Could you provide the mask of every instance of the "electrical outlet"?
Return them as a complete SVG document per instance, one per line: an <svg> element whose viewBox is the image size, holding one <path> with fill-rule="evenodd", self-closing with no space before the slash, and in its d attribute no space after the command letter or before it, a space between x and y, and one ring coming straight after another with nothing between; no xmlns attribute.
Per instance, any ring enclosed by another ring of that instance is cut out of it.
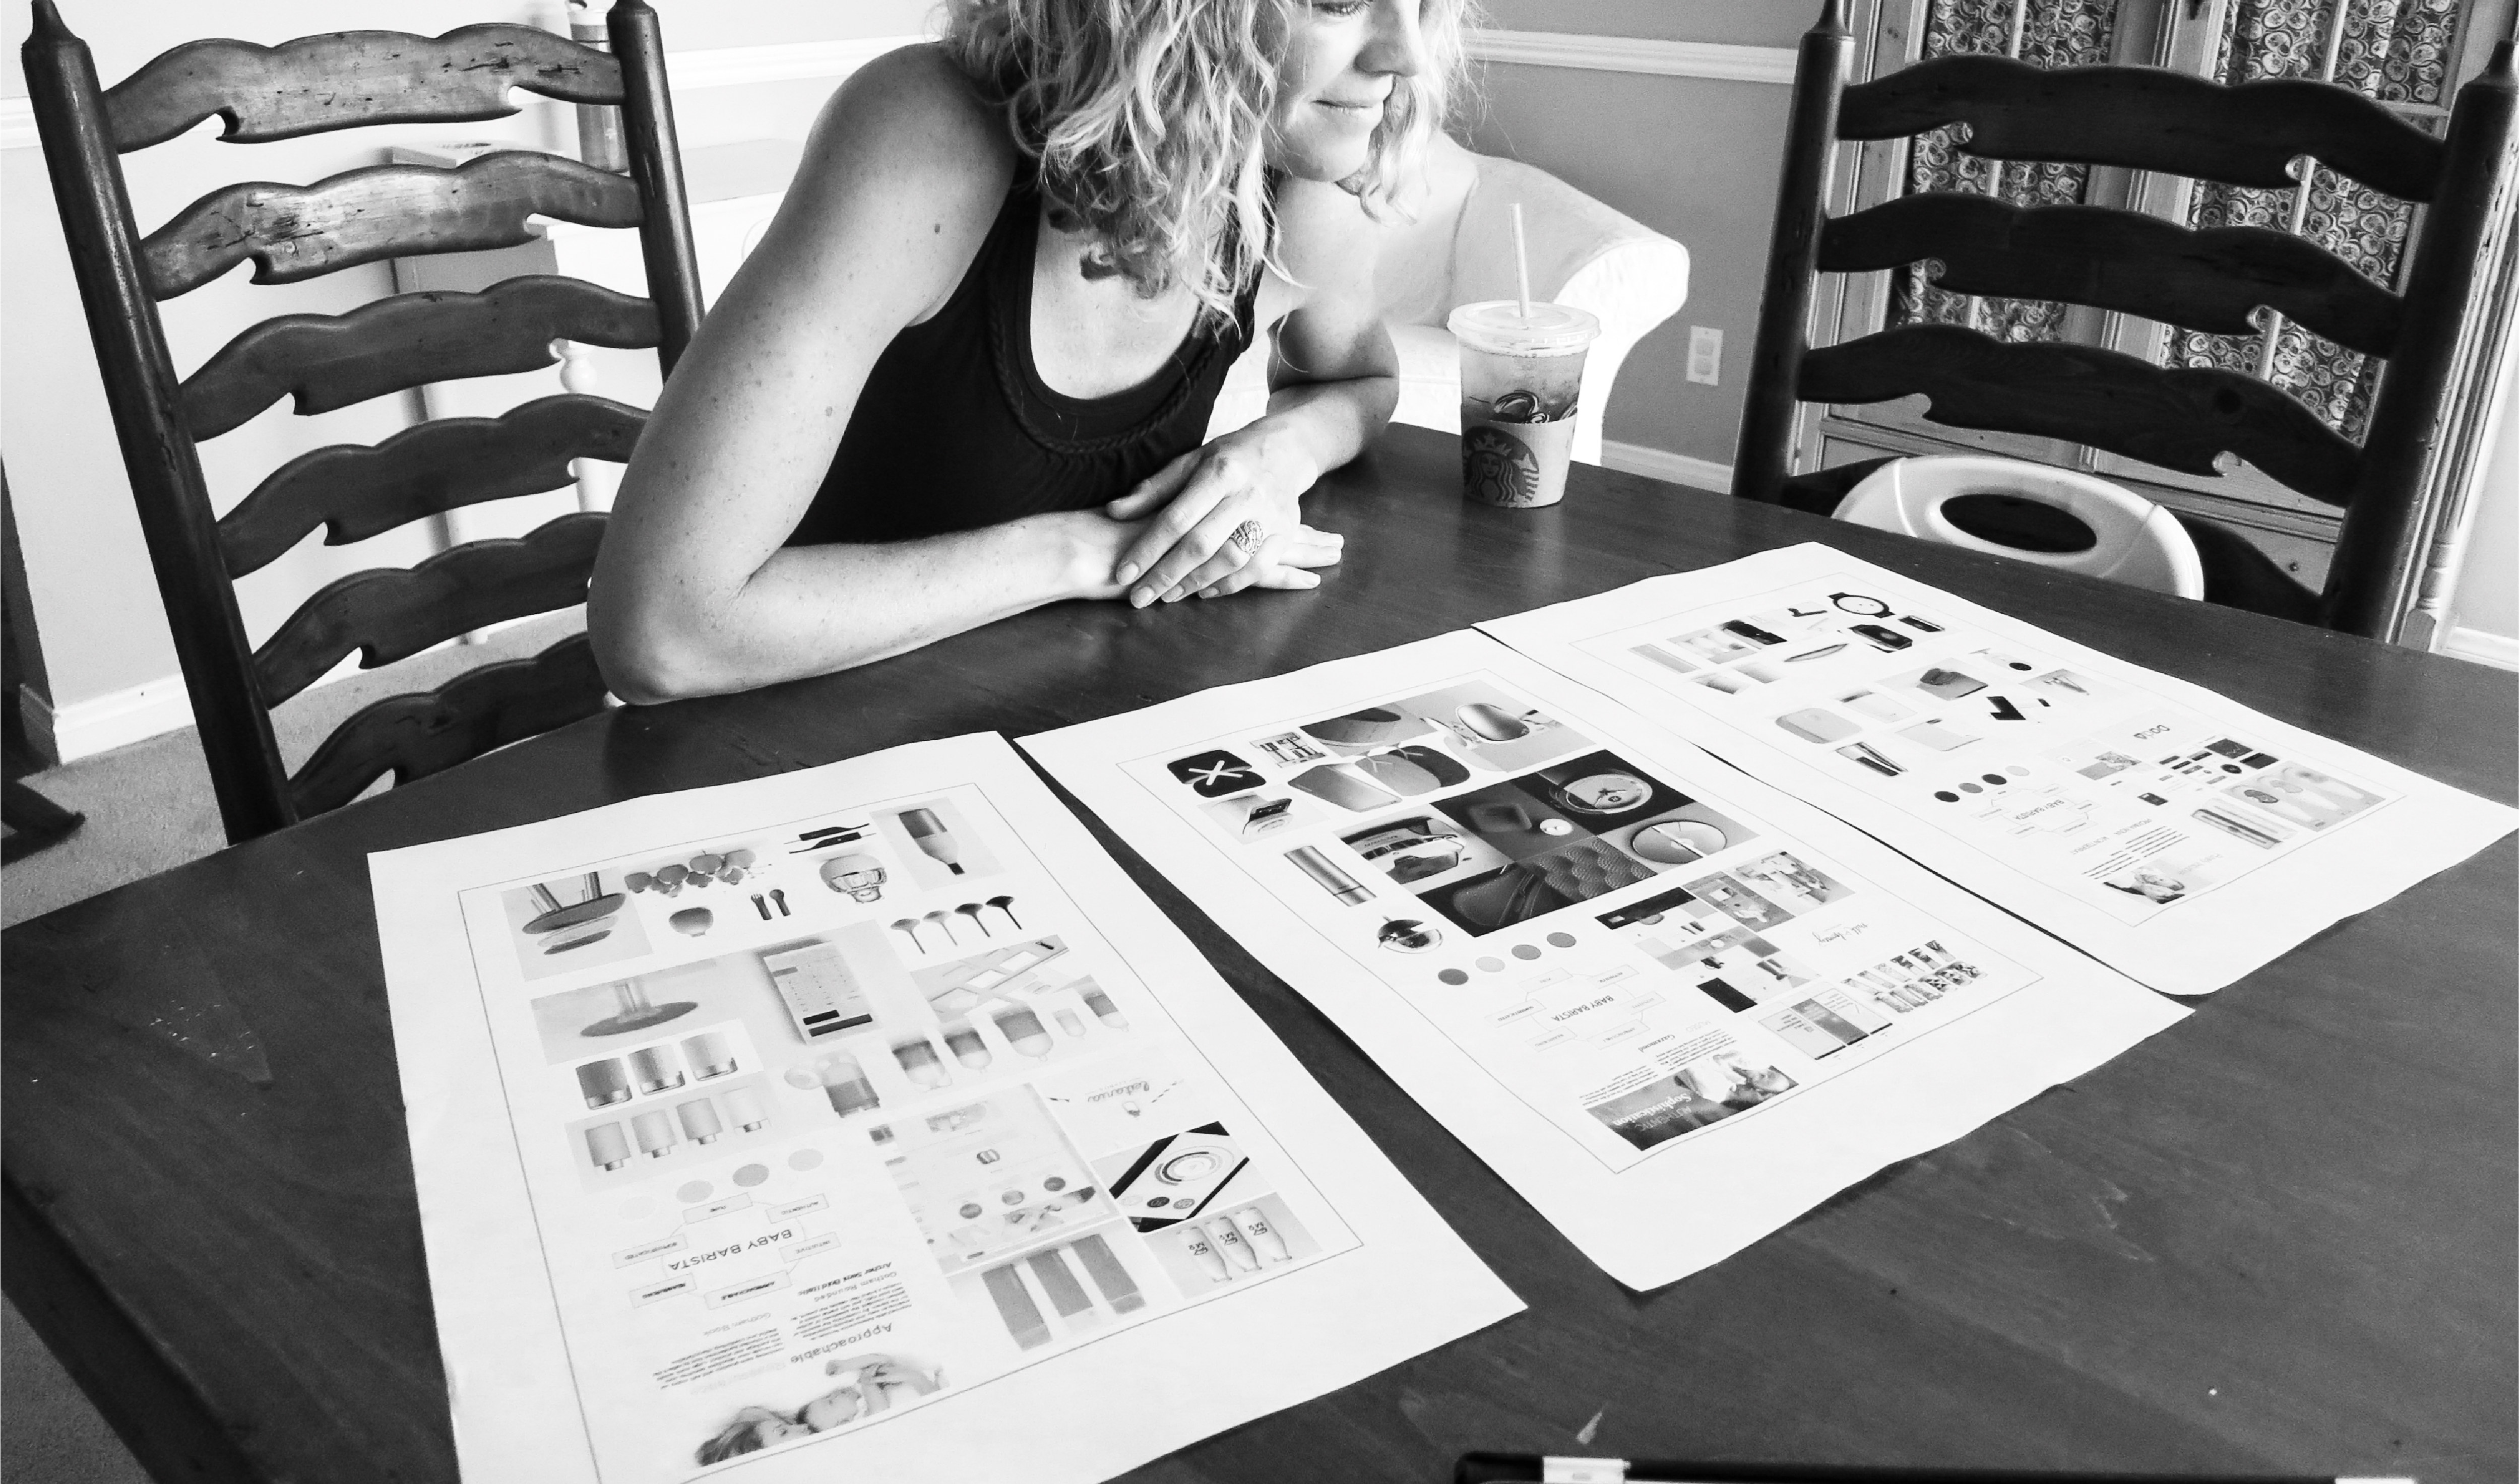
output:
<svg viewBox="0 0 2519 1484"><path fill-rule="evenodd" d="M1715 327L1692 326L1686 375L1688 382L1717 385L1722 343L1722 331Z"/></svg>

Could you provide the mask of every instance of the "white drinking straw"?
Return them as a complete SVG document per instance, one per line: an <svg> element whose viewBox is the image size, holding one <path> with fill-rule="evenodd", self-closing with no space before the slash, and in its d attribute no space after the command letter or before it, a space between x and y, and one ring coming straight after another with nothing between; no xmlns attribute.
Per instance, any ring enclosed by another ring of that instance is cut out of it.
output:
<svg viewBox="0 0 2519 1484"><path fill-rule="evenodd" d="M1530 320L1528 269L1522 203L1516 202L1511 207L1517 266L1520 315L1525 322Z"/></svg>

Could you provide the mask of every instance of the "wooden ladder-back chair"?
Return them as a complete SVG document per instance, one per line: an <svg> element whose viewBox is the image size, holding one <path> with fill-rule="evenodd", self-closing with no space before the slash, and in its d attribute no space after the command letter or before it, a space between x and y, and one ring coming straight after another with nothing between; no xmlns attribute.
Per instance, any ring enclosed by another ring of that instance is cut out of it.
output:
<svg viewBox="0 0 2519 1484"><path fill-rule="evenodd" d="M2161 68L2110 65L2048 69L1995 56L1943 56L1849 88L1843 81L1854 47L1840 0L1827 0L1819 23L1804 37L1733 489L1742 498L1774 499L1791 473L1796 403L1867 404L1925 393L1935 423L2067 440L2195 475L2217 475L2217 455L2233 454L2290 489L2346 512L2317 614L2328 628L2387 638L2407 603L2427 535L2417 500L2494 222L2513 210L2504 164L2519 97L2508 40L2456 98L2446 138L2433 138L2351 88L2301 78L2224 85ZM1982 158L2105 164L2263 189L2294 189L2293 161L2304 155L2372 189L2429 208L2401 295L2375 284L2316 242L2262 227L2192 230L2130 210L2079 205L2022 208L1983 196L1926 191L1833 219L1823 210L1834 144L1906 138L1957 123L1969 131L1961 148ZM1814 350L1806 339L1816 273L1857 274L1938 261L1937 286L1957 293L2071 302L2212 333L2255 334L2260 306L2386 364L2364 440L2357 446L2281 389L2224 369L2160 368L2122 352L2073 343L2009 343L1955 325L1910 324Z"/></svg>
<svg viewBox="0 0 2519 1484"><path fill-rule="evenodd" d="M348 802L389 769L401 783L600 710L606 690L582 633L532 657L480 667L429 691L381 699L342 723L290 778L276 744L269 713L359 649L364 667L390 663L480 627L582 603L605 516L583 511L554 518L523 539L469 542L409 568L357 572L318 590L257 650L248 647L232 583L274 560L320 525L334 546L470 504L565 487L573 458L627 459L645 415L636 408L574 392L533 401L500 417L427 421L373 447L332 445L288 461L222 517L214 516L196 448L293 394L296 414L313 415L435 381L548 368L554 339L657 351L667 374L698 327L702 305L656 14L643 0L621 0L608 15L611 53L521 24L474 24L432 39L377 30L312 36L274 46L205 39L164 52L109 92L50 0L37 0L23 58L31 102L133 493L230 840L239 842ZM452 170L397 164L352 170L302 188L257 181L212 191L145 239L135 225L119 157L224 114L226 143L256 143L371 124L484 120L516 112L509 89L622 110L629 176L528 150L488 153ZM640 230L650 299L551 275L508 279L480 293L406 292L337 316L285 315L241 332L189 377L176 376L156 306L252 258L255 283L288 283L388 258L521 245L531 216Z"/></svg>

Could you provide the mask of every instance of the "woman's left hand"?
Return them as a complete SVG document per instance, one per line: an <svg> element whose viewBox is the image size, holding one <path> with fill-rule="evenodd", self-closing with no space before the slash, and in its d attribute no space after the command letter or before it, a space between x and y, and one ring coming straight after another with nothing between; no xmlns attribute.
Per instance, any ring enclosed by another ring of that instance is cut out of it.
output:
<svg viewBox="0 0 2519 1484"><path fill-rule="evenodd" d="M1124 555L1114 575L1135 608L1193 595L1219 596L1253 586L1314 587L1319 581L1308 570L1337 562L1344 538L1305 527L1301 519L1300 497L1319 473L1256 425L1224 436L1179 457L1104 510L1116 520L1154 519Z"/></svg>

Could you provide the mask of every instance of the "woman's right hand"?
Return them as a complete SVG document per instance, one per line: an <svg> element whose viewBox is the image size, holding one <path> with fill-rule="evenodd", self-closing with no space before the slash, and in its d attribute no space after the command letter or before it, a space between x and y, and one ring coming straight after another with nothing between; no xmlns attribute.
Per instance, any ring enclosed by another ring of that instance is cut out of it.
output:
<svg viewBox="0 0 2519 1484"><path fill-rule="evenodd" d="M1061 538L1070 543L1073 594L1080 598L1126 600L1133 585L1116 581L1117 569L1153 523L1153 517L1131 520L1115 519L1097 508L1051 516L1061 523ZM1343 554L1344 537L1298 523L1292 530L1273 534L1249 562L1195 593L1201 597L1220 596L1254 587L1298 590L1319 587L1320 579L1312 569L1336 564Z"/></svg>

